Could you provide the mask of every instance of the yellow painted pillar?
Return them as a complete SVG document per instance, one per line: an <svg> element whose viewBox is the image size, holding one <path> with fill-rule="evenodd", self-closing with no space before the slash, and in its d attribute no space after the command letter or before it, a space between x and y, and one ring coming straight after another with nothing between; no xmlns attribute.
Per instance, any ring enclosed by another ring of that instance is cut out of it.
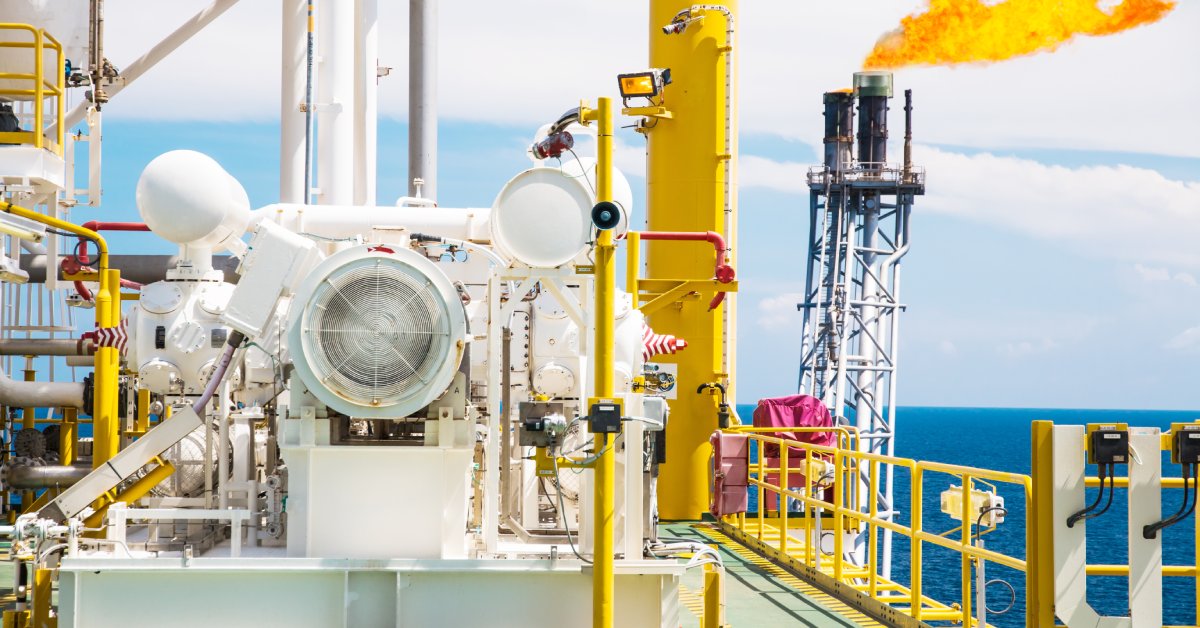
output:
<svg viewBox="0 0 1200 628"><path fill-rule="evenodd" d="M1053 626L1055 621L1054 604L1053 474L1053 421L1033 421L1031 429L1031 477L1033 485L1032 509L1026 528L1027 575L1026 614L1028 626Z"/></svg>
<svg viewBox="0 0 1200 628"><path fill-rule="evenodd" d="M23 407L22 426L23 429L36 429L36 409L31 406ZM36 372L33 362L33 356L25 356L26 362L26 366L23 372L25 382L32 382L36 381Z"/></svg>
<svg viewBox="0 0 1200 628"><path fill-rule="evenodd" d="M703 628L725 628L727 624L724 620L724 590L723 573L715 563L708 563L703 566L704 576L703 599L704 603L703 618Z"/></svg>
<svg viewBox="0 0 1200 628"><path fill-rule="evenodd" d="M22 429L36 429L36 408L31 406L27 406L22 409ZM26 367L23 371L25 382L32 382L36 381L36 370L34 369L33 356L25 356L26 363ZM21 502L20 506L22 513L35 501L35 492L31 490L26 490L21 492Z"/></svg>
<svg viewBox="0 0 1200 628"><path fill-rule="evenodd" d="M32 627L37 628L52 628L58 624L50 615L53 585L52 580L53 570L49 569L36 568L34 574L34 583L32 593Z"/></svg>
<svg viewBox="0 0 1200 628"><path fill-rule="evenodd" d="M725 161L735 159L737 131L730 93L730 147L726 148L726 55L732 54L727 37L727 18L718 10L703 10L703 19L692 19L681 33L665 34L662 29L680 12L694 6L690 0L650 0L650 67L671 69L672 84L664 87L663 102L673 117L657 120L646 132L648 144L647 173L647 218L650 231L714 231L723 234L729 248L736 249L736 234L727 231ZM733 364L733 338L722 337L724 309L733 308L731 295L714 312L707 311L711 294L654 312L648 323L656 332L676 335L688 341L688 349L675 355L659 356L655 361L678 364L678 399L671 401L673 420L667 424L666 463L660 471L658 495L660 516L666 520L698 519L708 508L707 484L710 434L717 428L717 396L693 394L698 385L719 380L733 393L733 373L723 373L722 356L728 342L730 372ZM710 248L651 245L645 250L647 279L709 279L713 277L714 253ZM736 192L730 191L732 213L728 222L736 225ZM721 3L736 15L737 1L727 0Z"/></svg>
<svg viewBox="0 0 1200 628"><path fill-rule="evenodd" d="M93 417L94 440L93 449L93 469L101 466L116 454L119 446L118 381L119 356L116 347L98 345L95 354L95 383ZM95 308L98 326L101 330L118 326L120 322L120 271L110 269L101 273L100 287L95 297Z"/></svg>
<svg viewBox="0 0 1200 628"><path fill-rule="evenodd" d="M78 429L78 409L71 407L67 407L63 409L63 420L60 426L59 439L60 464L66 465L70 465L74 463Z"/></svg>
<svg viewBox="0 0 1200 628"><path fill-rule="evenodd" d="M595 437L596 460L594 468L594 512L593 599L593 628L612 628L614 616L614 500L615 454L611 446L614 435L597 433ZM595 397L610 398L614 395L614 344L615 256L614 233L610 230L601 230L598 238L595 256ZM599 98L596 110L581 110L583 119L597 122L597 202L612 201L613 116L610 98Z"/></svg>
<svg viewBox="0 0 1200 628"><path fill-rule="evenodd" d="M137 391L137 409L134 430L139 436L144 434L149 428L149 418L150 390L139 388Z"/></svg>

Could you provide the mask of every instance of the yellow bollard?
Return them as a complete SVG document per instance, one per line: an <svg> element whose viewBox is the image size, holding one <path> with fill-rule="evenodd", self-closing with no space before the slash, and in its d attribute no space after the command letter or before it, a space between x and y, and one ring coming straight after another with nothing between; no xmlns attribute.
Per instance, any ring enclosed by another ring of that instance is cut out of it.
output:
<svg viewBox="0 0 1200 628"><path fill-rule="evenodd" d="M703 621L703 628L723 628L727 625L724 620L724 591L723 572L713 563L704 564L704 579L703 600L704 604Z"/></svg>

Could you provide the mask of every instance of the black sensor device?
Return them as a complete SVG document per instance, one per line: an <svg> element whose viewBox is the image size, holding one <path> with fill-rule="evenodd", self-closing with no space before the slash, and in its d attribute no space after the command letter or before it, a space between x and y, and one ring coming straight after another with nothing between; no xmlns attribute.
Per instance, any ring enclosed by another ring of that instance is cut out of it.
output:
<svg viewBox="0 0 1200 628"><path fill-rule="evenodd" d="M621 430L621 408L619 404L609 402L593 403L588 417L590 426L589 431L593 433L619 433Z"/></svg>

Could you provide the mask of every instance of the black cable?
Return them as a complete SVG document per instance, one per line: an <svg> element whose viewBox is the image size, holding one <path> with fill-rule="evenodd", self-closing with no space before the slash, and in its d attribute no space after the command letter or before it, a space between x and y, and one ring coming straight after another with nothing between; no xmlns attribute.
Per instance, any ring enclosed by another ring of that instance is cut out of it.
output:
<svg viewBox="0 0 1200 628"><path fill-rule="evenodd" d="M1092 514L1104 496L1104 482L1108 465L1101 463L1098 467L1098 472L1100 480L1100 489L1095 501L1087 507L1071 515L1067 520L1067 527L1072 528L1079 521L1088 519L1097 515ZM1110 492L1109 503L1110 505L1112 497ZM1104 511L1109 507L1106 505Z"/></svg>
<svg viewBox="0 0 1200 628"><path fill-rule="evenodd" d="M559 471L557 463L557 457L551 454L555 476L555 485L559 487L557 491L558 495L559 515L565 535L572 553L580 560L586 564L590 565L594 562L586 558L580 554L572 538L563 501L563 492L561 488L561 482L559 479Z"/></svg>
<svg viewBox="0 0 1200 628"><path fill-rule="evenodd" d="M1191 475L1191 465L1185 463L1182 468L1184 499L1180 508L1175 514L1168 518L1143 527L1143 538L1148 539L1155 539L1158 531L1171 526L1186 518L1194 512L1196 507L1196 500L1200 498L1200 468L1197 469L1197 477L1192 481L1193 493L1190 508L1189 503L1188 482Z"/></svg>
<svg viewBox="0 0 1200 628"><path fill-rule="evenodd" d="M987 513L994 511L1003 511L1003 516L1008 517L1008 510L1002 506L991 506L981 510L977 518L976 522L974 539L976 543L982 535L980 531L982 524L982 520Z"/></svg>

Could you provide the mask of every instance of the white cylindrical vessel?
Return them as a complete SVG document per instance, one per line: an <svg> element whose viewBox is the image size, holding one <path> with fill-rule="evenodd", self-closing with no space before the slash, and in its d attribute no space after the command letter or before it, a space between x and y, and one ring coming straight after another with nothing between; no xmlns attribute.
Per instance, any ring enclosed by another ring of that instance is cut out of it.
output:
<svg viewBox="0 0 1200 628"><path fill-rule="evenodd" d="M355 43L355 2L344 1L324 2L317 8L317 35L320 61L317 75L318 97L315 104L317 116L317 185L321 192L319 198L322 205L349 205L354 203L354 177Z"/></svg>
<svg viewBox="0 0 1200 628"><path fill-rule="evenodd" d="M281 80L280 105L281 122L280 139L280 185L279 198L281 202L302 203L306 200L304 186L306 114L300 109L305 98L307 78L307 0L282 0L282 13Z"/></svg>
<svg viewBox="0 0 1200 628"><path fill-rule="evenodd" d="M490 224L491 208L444 208L383 206L379 207L334 206L307 206L296 204L274 204L255 210L252 215L251 226L256 225L263 220L268 220L297 233L319 238L342 239L369 235L374 228L403 229L410 231L485 244L491 241Z"/></svg>
<svg viewBox="0 0 1200 628"><path fill-rule="evenodd" d="M355 0L356 22L355 51L355 83L354 136L355 142L354 205L376 205L377 160L378 52L378 0Z"/></svg>

